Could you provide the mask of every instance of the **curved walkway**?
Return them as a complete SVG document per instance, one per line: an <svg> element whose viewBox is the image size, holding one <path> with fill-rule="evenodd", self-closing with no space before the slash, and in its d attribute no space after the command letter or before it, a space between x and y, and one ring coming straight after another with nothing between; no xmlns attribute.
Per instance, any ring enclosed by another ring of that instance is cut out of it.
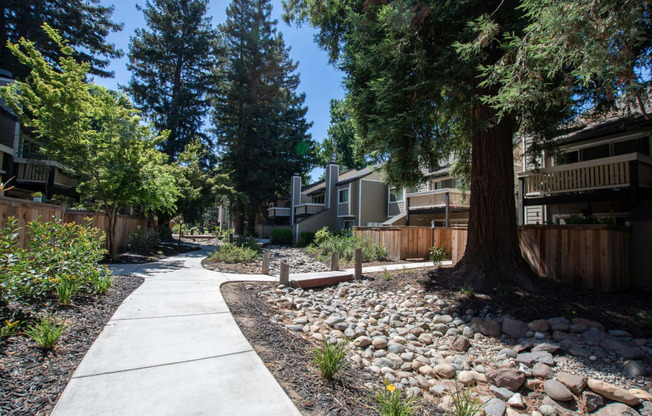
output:
<svg viewBox="0 0 652 416"><path fill-rule="evenodd" d="M200 263L210 249L205 249L168 258L158 262L138 265L117 265L112 268L116 274L142 276L146 281L123 302L89 350L76 370L53 411L52 416L123 415L151 416L175 415L292 416L301 414L265 366L241 332L221 295L220 285L228 281L277 281L274 276L225 274L204 269ZM426 264L383 266L379 268L422 267ZM366 272L376 271L365 267Z"/></svg>

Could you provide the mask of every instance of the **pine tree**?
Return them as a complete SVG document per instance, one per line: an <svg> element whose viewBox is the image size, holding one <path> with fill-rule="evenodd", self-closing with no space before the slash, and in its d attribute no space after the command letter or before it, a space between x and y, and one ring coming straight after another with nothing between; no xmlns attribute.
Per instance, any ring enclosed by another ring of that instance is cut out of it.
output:
<svg viewBox="0 0 652 416"><path fill-rule="evenodd" d="M12 72L16 79L23 80L28 71L6 47L7 42L16 43L22 37L33 42L50 64L56 65L61 57L59 49L51 42L49 37L42 27L43 22L57 30L68 45L75 49L75 59L90 63L90 74L109 78L114 74L105 70L109 63L109 59L121 57L123 53L116 49L115 45L105 43L109 33L122 30L123 25L114 23L111 19L113 7L102 6L99 0L70 0L66 1L30 0L0 0L0 67Z"/></svg>
<svg viewBox="0 0 652 416"><path fill-rule="evenodd" d="M288 191L289 179L294 172L300 172L310 167L310 156L313 144L307 131L311 124L304 119L307 109L304 105L305 95L295 93L299 83L299 76L296 72L297 65L290 58L282 37L276 30L276 21L271 19L271 5L269 0L233 0L227 11L227 21L221 28L225 51L220 87L216 97L213 118L220 152L222 169L230 174L235 190L247 197L238 199L235 207L236 231L241 234L244 230L244 218L248 217L250 225L264 203L273 199L281 192Z"/></svg>
<svg viewBox="0 0 652 416"><path fill-rule="evenodd" d="M147 28L138 28L130 45L128 69L133 73L127 89L137 106L159 131L167 130L169 135L162 145L162 149L168 154L171 160L176 160L181 152L196 138L201 138L204 148L210 151L212 146L207 136L202 130L204 119L209 107L208 96L215 84L214 73L214 62L219 41L217 32L211 25L210 17L206 17L208 0L154 0L146 2L145 8L138 8L144 12Z"/></svg>

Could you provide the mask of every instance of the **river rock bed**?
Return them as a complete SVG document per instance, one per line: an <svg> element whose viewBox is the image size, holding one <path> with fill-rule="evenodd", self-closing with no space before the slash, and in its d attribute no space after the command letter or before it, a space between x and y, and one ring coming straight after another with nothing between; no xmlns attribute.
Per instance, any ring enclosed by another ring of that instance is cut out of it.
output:
<svg viewBox="0 0 652 416"><path fill-rule="evenodd" d="M328 266L312 257L306 253L305 248L268 245L263 249L270 252L270 275L280 275L280 262L287 262L290 268L290 273L306 273L321 272L330 270ZM229 264L211 261L207 259L202 263L206 268L217 271L229 273L250 274L254 274L261 273L263 260L247 264Z"/></svg>
<svg viewBox="0 0 652 416"><path fill-rule="evenodd" d="M383 378L408 394L434 401L446 410L452 403L451 393L463 388L475 386L474 393L486 404L485 413L491 415L515 415L596 414L600 416L632 414L652 415L652 378L648 377L652 352L652 338L634 338L624 330L604 328L601 323L577 317L571 320L562 317L525 322L486 308L479 311L467 310L462 314L451 311L448 301L434 293L409 285L390 291L379 291L371 287L369 280L345 283L319 290L304 290L275 285L263 285L257 296L279 311L270 319L293 333L309 339L351 339L351 347L347 358L351 365L379 378Z"/></svg>

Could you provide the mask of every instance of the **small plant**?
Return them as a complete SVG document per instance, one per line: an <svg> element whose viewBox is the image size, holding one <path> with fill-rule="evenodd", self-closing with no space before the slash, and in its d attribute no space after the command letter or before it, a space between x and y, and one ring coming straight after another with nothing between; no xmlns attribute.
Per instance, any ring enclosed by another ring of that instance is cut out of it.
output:
<svg viewBox="0 0 652 416"><path fill-rule="evenodd" d="M309 245L313 243L315 239L315 234L317 233L313 232L306 231L304 232L300 232L299 235L299 240L298 245L304 247Z"/></svg>
<svg viewBox="0 0 652 416"><path fill-rule="evenodd" d="M272 243L278 245L288 245L292 244L292 229L288 228L273 228L271 234Z"/></svg>
<svg viewBox="0 0 652 416"><path fill-rule="evenodd" d="M445 246L443 246L439 248L431 247L429 249L429 257L430 259L433 263L435 267L439 267L444 260L446 259L447 255Z"/></svg>
<svg viewBox="0 0 652 416"><path fill-rule="evenodd" d="M652 333L652 310L641 310L636 313L635 325L644 330L648 333Z"/></svg>
<svg viewBox="0 0 652 416"><path fill-rule="evenodd" d="M237 263L250 263L255 261L260 257L260 252L248 247L241 247L235 244L228 243L224 244L216 251L211 255L210 259L215 261L234 264Z"/></svg>
<svg viewBox="0 0 652 416"><path fill-rule="evenodd" d="M14 335L19 325L19 321L15 321L11 322L6 320L4 325L0 327L0 339L9 336Z"/></svg>
<svg viewBox="0 0 652 416"><path fill-rule="evenodd" d="M383 279L386 281L390 281L392 278L391 273L385 268L383 272Z"/></svg>
<svg viewBox="0 0 652 416"><path fill-rule="evenodd" d="M460 289L460 293L465 296L467 297L471 297L475 296L475 293L472 285L471 284L467 284L467 285L461 287Z"/></svg>
<svg viewBox="0 0 652 416"><path fill-rule="evenodd" d="M417 409L416 398L412 397L402 397L402 393L392 384L385 381L385 386L382 392L378 393L375 398L378 405L377 410L381 416L408 416L414 413Z"/></svg>
<svg viewBox="0 0 652 416"><path fill-rule="evenodd" d="M95 291L99 295L105 295L113 284L114 282L113 278L108 274L102 274L98 276L91 279L91 283Z"/></svg>
<svg viewBox="0 0 652 416"><path fill-rule="evenodd" d="M41 349L50 350L53 348L61 334L65 331L65 325L59 323L50 315L45 315L40 318L40 322L35 325L31 325L25 330L25 334L27 335L35 341Z"/></svg>
<svg viewBox="0 0 652 416"><path fill-rule="evenodd" d="M129 235L129 241L128 246L130 251L143 254L149 254L155 251L155 250L160 244L160 236L156 228L141 228L139 225L134 232Z"/></svg>
<svg viewBox="0 0 652 416"><path fill-rule="evenodd" d="M347 366L345 358L348 347L348 341L344 340L341 340L335 343L330 342L328 339L324 338L321 346L312 349L313 360L318 366L322 374L322 376L328 380L333 380L336 374Z"/></svg>
<svg viewBox="0 0 652 416"><path fill-rule="evenodd" d="M453 409L446 414L451 416L474 416L483 414L484 405L475 398L473 396L472 389L467 389L462 391L458 391L452 394L453 404Z"/></svg>
<svg viewBox="0 0 652 416"><path fill-rule="evenodd" d="M83 281L76 276L72 275L69 275L59 278L52 279L55 284L55 289L57 296L58 303L63 306L68 306L72 303L72 298L77 294L83 282Z"/></svg>
<svg viewBox="0 0 652 416"><path fill-rule="evenodd" d="M41 198L43 195L43 193L41 192L35 192L31 194L33 196L31 197L37 198Z"/></svg>

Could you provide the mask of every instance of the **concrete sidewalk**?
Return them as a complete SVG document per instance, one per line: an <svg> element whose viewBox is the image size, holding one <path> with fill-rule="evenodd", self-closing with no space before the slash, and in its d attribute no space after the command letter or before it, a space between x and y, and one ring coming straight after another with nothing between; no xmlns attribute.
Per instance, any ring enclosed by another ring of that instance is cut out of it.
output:
<svg viewBox="0 0 652 416"><path fill-rule="evenodd" d="M227 280L224 274L202 269L200 261L208 253L206 249L169 258L159 262L134 266L122 265L116 267L116 272L141 276L147 280L125 300L90 349L77 369L53 411L53 416L124 415L300 415L300 413L245 339L229 311L218 287Z"/></svg>
<svg viewBox="0 0 652 416"><path fill-rule="evenodd" d="M111 266L115 273L143 277L146 281L123 302L94 343L76 370L51 415L56 416L118 415L151 416L175 415L292 416L300 413L251 347L232 316L220 292L221 284L231 281L279 281L277 276L224 274L204 269L200 262L214 248L207 248L172 257L153 263ZM366 267L363 272L433 266L429 263L421 263Z"/></svg>

